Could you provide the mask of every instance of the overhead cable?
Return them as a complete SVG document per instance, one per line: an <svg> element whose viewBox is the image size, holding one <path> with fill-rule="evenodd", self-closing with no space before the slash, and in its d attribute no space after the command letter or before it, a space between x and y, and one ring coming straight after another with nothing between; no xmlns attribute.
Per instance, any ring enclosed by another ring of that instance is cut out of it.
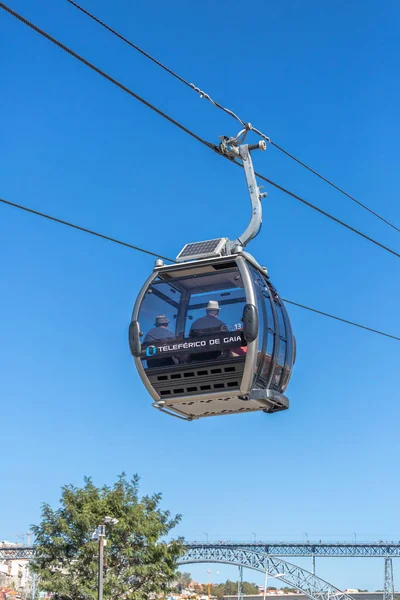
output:
<svg viewBox="0 0 400 600"><path fill-rule="evenodd" d="M173 124L199 142L230 161L242 167L242 164L233 161L220 152L218 146L205 140L195 133L159 109L126 86L111 76L40 28L16 12L11 9L2 2L0 2L0 7L54 44L103 77L146 106ZM301 197L262 175L256 172L258 177L286 194L356 234L397 257L400 258L400 253L399 253L358 230Z"/></svg>
<svg viewBox="0 0 400 600"><path fill-rule="evenodd" d="M206 93L192 83L190 83L175 72L162 63L138 46L109 26L94 15L72 0L66 0L72 5L95 21L114 35L157 65L182 83L198 93L201 98L205 98L211 102L216 107L222 110L237 120L245 127L245 124L235 113L216 102ZM264 138L269 141L269 138Z"/></svg>
<svg viewBox="0 0 400 600"><path fill-rule="evenodd" d="M348 224L313 204L287 189L274 182L257 172L255 172L255 175L264 181L270 184L281 191L316 211L349 230L397 257L400 258L400 253L383 244L371 237ZM235 161L231 161L240 166L243 166Z"/></svg>
<svg viewBox="0 0 400 600"><path fill-rule="evenodd" d="M214 106L228 114L234 118L245 128L247 122L243 120L231 110L223 106L211 98L210 95L185 79L138 46L94 15L73 0L66 0L72 5L124 42L181 82L198 93L202 99L204 98L211 102ZM311 167L272 140L258 129L252 126L252 130L270 144L303 167L323 181L380 220L398 232L400 232L400 228L376 212Z"/></svg>
<svg viewBox="0 0 400 600"><path fill-rule="evenodd" d="M335 320L369 331L381 335L400 341L400 337L380 331L346 319L325 312L320 310L309 307L287 299L283 299L284 302L295 306L312 312Z"/></svg>
<svg viewBox="0 0 400 600"><path fill-rule="evenodd" d="M58 218L22 205L10 201L2 198L0 198L1 203L35 215L43 218L66 226L83 232L106 240L119 245L153 256L157 258L161 258L167 261L174 262L172 259L134 245L95 231Z"/></svg>
<svg viewBox="0 0 400 600"><path fill-rule="evenodd" d="M383 222L398 232L400 232L400 228L376 212L347 192L322 175L302 161L277 144L271 140L270 144L305 168L332 187L376 217Z"/></svg>
<svg viewBox="0 0 400 600"><path fill-rule="evenodd" d="M173 124L198 141L203 144L218 152L218 148L217 146L206 141L162 111L121 83L105 72L100 69L80 55L75 52L43 30L41 29L18 13L14 11L3 3L0 1L0 7L48 40L75 58L100 75L149 108Z"/></svg>
<svg viewBox="0 0 400 600"><path fill-rule="evenodd" d="M68 221L63 220L53 216L17 203L1 198L0 203L21 210L48 220L88 234L111 242L145 254L160 258L170 262L176 262L172 259L145 249L141 247L125 242L113 237L103 234ZM385 337L400 341L400 337L372 328L366 326L319 310L287 299L283 299L284 302L323 316L372 332Z"/></svg>

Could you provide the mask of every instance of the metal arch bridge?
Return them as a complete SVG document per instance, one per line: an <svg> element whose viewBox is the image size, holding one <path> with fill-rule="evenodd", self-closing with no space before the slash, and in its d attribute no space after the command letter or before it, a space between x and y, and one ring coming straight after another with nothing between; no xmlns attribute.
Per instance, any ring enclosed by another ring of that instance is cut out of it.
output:
<svg viewBox="0 0 400 600"><path fill-rule="evenodd" d="M5 546L0 545L0 561L10 560L14 560L18 559L21 560L28 559L28 560L33 559L35 550L34 546L27 546L19 545Z"/></svg>
<svg viewBox="0 0 400 600"><path fill-rule="evenodd" d="M238 551L249 551L270 560L276 560L280 557L312 557L312 573L303 570L303 574L299 572L293 573L294 577L300 578L299 585L293 585L301 589L300 582L304 576L310 582L309 575L315 576L315 557L379 557L384 558L384 585L383 600L395 600L392 557L400 557L400 542L364 542L354 543L340 542L336 543L288 542L225 542L194 542L184 542L187 549L187 555L195 553L199 556L203 556L204 560L196 560L196 562L213 562L209 556L216 556L230 552ZM235 562L239 567L239 572L242 577L242 567L239 562ZM291 569L294 565L286 563Z"/></svg>
<svg viewBox="0 0 400 600"><path fill-rule="evenodd" d="M251 550L278 557L345 557L396 558L400 558L400 542L372 542L344 543L284 542L214 542L188 541L183 544L189 549L202 548L239 548ZM0 560L21 559L31 559L34 554L34 546L16 545L4 546L0 545Z"/></svg>
<svg viewBox="0 0 400 600"><path fill-rule="evenodd" d="M278 560L278 557L312 557L312 574L303 570L304 576L298 572L297 576L303 577L315 576L315 557L379 557L384 558L384 587L383 600L394 600L393 567L391 558L400 557L400 542L386 542L332 543L294 542L290 543L275 542L200 542L184 542L187 550L183 560L187 557L196 558L195 562L213 562L216 556L226 555L232 557L234 551L246 551L270 560ZM31 559L34 555L34 546L19 546L15 545L6 547L0 545L0 560L25 559ZM244 565L234 561L242 570ZM299 568L286 563L291 568Z"/></svg>
<svg viewBox="0 0 400 600"><path fill-rule="evenodd" d="M263 541L244 542L220 541L216 542L188 541L184 545L189 548L241 548L265 553L272 556L293 557L383 557L396 557L400 558L400 542L360 542L356 543L338 542L319 543L309 542L261 542Z"/></svg>
<svg viewBox="0 0 400 600"><path fill-rule="evenodd" d="M272 577L279 575L280 580L300 590L312 600L329 600L333 597L338 600L353 600L352 598L332 585L308 571L274 556L272 557L262 552L238 547L208 546L200 547L187 547L186 552L178 564L204 563L208 562L235 565L239 567L241 580L243 579L243 567L266 573ZM237 597L241 596L240 583Z"/></svg>

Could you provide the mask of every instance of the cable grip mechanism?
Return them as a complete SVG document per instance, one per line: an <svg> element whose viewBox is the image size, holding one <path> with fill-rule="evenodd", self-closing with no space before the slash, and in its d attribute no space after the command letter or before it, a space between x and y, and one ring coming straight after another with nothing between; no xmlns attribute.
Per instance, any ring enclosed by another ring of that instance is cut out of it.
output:
<svg viewBox="0 0 400 600"><path fill-rule="evenodd" d="M219 147L220 152L232 160L238 159L241 160L244 170L252 207L252 214L250 222L246 230L237 239L230 243L231 251L237 250L246 246L248 242L255 238L261 229L262 223L262 210L261 199L267 196L267 192L261 192L258 186L251 157L251 152L255 150L260 150L265 151L267 147L265 140L261 140L255 144L242 144L249 130L253 129L249 123L245 129L241 130L235 137L219 136L221 141Z"/></svg>

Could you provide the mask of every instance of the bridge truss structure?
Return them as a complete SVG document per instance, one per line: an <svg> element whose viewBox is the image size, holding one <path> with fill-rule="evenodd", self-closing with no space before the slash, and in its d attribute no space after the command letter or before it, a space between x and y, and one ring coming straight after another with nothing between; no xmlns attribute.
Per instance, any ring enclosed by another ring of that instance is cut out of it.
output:
<svg viewBox="0 0 400 600"><path fill-rule="evenodd" d="M217 546L213 547L187 547L186 553L179 562L183 565L195 563L221 563L239 566L241 578L242 578L242 569L247 568L259 571L271 577L275 577L293 587L300 590L312 600L352 600L352 598L340 590L314 574L274 556L270 556L262 552L237 547L233 548ZM238 598L241 598L241 587L239 582Z"/></svg>
<svg viewBox="0 0 400 600"><path fill-rule="evenodd" d="M29 560L33 558L35 550L34 546L20 546L16 545L10 546L0 546L0 561L16 560L19 559L19 560L28 559Z"/></svg>
<svg viewBox="0 0 400 600"><path fill-rule="evenodd" d="M285 542L230 542L221 541L215 542L189 541L184 544L190 548L240 548L252 550L256 552L262 552L271 556L288 557L380 557L396 557L400 558L400 542L381 542L373 543L369 542L349 543L341 542L343 543Z"/></svg>
<svg viewBox="0 0 400 600"><path fill-rule="evenodd" d="M182 559L182 564L206 562L213 562L238 565L241 579L243 574L243 568L249 568L262 571L271 575L281 574L280 579L301 590L312 599L317 594L318 600L332 600L332 596L339 600L350 599L339 590L316 576L315 569L316 557L347 557L384 558L384 585L383 600L394 600L393 566L392 559L400 556L400 542L321 543L305 542L264 542L260 541L246 542L195 542L185 542L186 551ZM35 546L0 546L0 561L18 559L33 559ZM289 557L311 557L313 571L309 572L283 560ZM240 600L240 584L237 595Z"/></svg>
<svg viewBox="0 0 400 600"><path fill-rule="evenodd" d="M354 543L340 542L336 543L292 542L264 542L260 541L246 542L228 542L224 541L214 542L194 542L185 542L188 554L195 551L200 555L208 556L207 551L224 551L246 550L271 559L276 559L280 557L310 557L312 561L312 570L311 575L315 576L316 570L316 557L345 557L384 558L384 585L383 600L395 600L393 574L393 567L392 558L400 557L400 542L364 542ZM238 600L240 600L240 595L238 591ZM210 559L203 562L212 562ZM240 573L240 563L233 563L238 564ZM292 586L300 588L300 586Z"/></svg>

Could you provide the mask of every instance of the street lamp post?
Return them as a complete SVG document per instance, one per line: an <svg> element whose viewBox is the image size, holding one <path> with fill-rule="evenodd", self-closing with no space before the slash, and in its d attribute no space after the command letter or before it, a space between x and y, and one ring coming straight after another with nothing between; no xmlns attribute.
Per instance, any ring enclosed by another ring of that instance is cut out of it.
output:
<svg viewBox="0 0 400 600"><path fill-rule="evenodd" d="M266 596L268 580L269 575L268 568L268 562L265 573L264 589L264 593L263 600L266 600ZM279 573L281 574L271 575L270 576L270 577L278 579L284 577L284 573Z"/></svg>
<svg viewBox="0 0 400 600"><path fill-rule="evenodd" d="M98 539L98 600L103 600L103 585L104 563L104 547L106 544L106 525L114 525L118 523L118 519L110 517L105 517L102 523L98 526L96 530L92 535L92 539Z"/></svg>
<svg viewBox="0 0 400 600"><path fill-rule="evenodd" d="M31 583L31 600L35 600L36 594L36 587L37 579L36 574L32 574Z"/></svg>
<svg viewBox="0 0 400 600"><path fill-rule="evenodd" d="M105 525L100 525L97 530L98 534L98 600L102 600L103 596L103 584L104 562L104 551Z"/></svg>
<svg viewBox="0 0 400 600"><path fill-rule="evenodd" d="M209 569L207 570L208 576L208 600L210 600L211 596L211 570ZM219 574L219 571L216 571L216 574Z"/></svg>

